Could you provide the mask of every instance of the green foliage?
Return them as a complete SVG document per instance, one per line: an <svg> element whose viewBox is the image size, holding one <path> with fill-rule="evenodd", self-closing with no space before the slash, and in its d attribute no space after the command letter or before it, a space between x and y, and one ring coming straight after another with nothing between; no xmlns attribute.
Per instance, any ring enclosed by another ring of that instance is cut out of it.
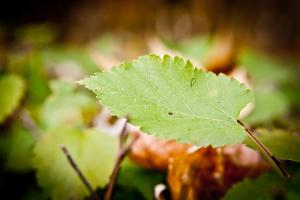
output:
<svg viewBox="0 0 300 200"><path fill-rule="evenodd" d="M247 117L246 121L252 124L258 124L266 122L281 117L289 111L289 100L286 95L282 87L282 84L291 78L291 72L288 68L287 64L277 61L266 56L256 54L250 51L246 51L241 54L240 59L240 64L249 72L255 97L255 106L253 112Z"/></svg>
<svg viewBox="0 0 300 200"><path fill-rule="evenodd" d="M261 54L255 53L252 51L248 50L241 53L240 58L240 62L243 67L245 67L250 74L254 85L260 85L264 83L272 83L276 84L284 82L288 79L289 79L291 75L291 71L288 68L287 64L278 60L274 60L276 59Z"/></svg>
<svg viewBox="0 0 300 200"><path fill-rule="evenodd" d="M27 87L26 102L31 105L39 104L43 102L49 93L50 91L48 87L48 75L43 64L43 60L40 53L38 51L26 52L28 51L22 52L10 52L8 59L7 70L11 73L17 73L23 77L26 81Z"/></svg>
<svg viewBox="0 0 300 200"><path fill-rule="evenodd" d="M300 136L296 134L292 134L286 131L282 130L274 130L270 131L265 129L259 129L258 132L258 136L257 136L261 143L262 143L277 157L284 160L291 160L295 161L300 162ZM252 141L248 138L245 142L254 148L255 146Z"/></svg>
<svg viewBox="0 0 300 200"><path fill-rule="evenodd" d="M119 49L117 48L119 44L120 46L121 41L120 38L116 37L117 36L111 33L107 33L109 34L102 34L101 37L100 37L96 39L89 45L91 49L93 49L102 54L102 55L111 56L117 53Z"/></svg>
<svg viewBox="0 0 300 200"><path fill-rule="evenodd" d="M185 56L188 58L193 59L195 59L203 61L204 58L207 53L212 46L212 42L209 37L197 36L198 37L189 38L182 41L176 43L169 41L166 39L163 40L164 44L168 47L175 50L180 52Z"/></svg>
<svg viewBox="0 0 300 200"><path fill-rule="evenodd" d="M283 89L286 96L290 101L290 103L293 109L295 108L299 110L300 108L300 86L299 88L300 82L299 76L300 72L300 65L295 63L295 64L291 66L294 66L292 75L293 74L285 84L284 82Z"/></svg>
<svg viewBox="0 0 300 200"><path fill-rule="evenodd" d="M140 192L134 188L126 187L117 185L115 188L114 192L112 196L112 200L122 200L126 199L130 200L133 199L142 200L146 200L142 194L140 194Z"/></svg>
<svg viewBox="0 0 300 200"><path fill-rule="evenodd" d="M18 124L11 128L12 129L7 136L1 136L1 139L4 144L1 151L5 152L5 160L6 160L5 164L7 169L17 171L27 171L33 168L31 166L32 149L35 143L35 142L30 133L23 127L19 124Z"/></svg>
<svg viewBox="0 0 300 200"><path fill-rule="evenodd" d="M180 51L185 55L191 56L191 58L198 59L203 61L204 57L212 46L212 42L206 37L196 37L186 40L179 44L178 49Z"/></svg>
<svg viewBox="0 0 300 200"><path fill-rule="evenodd" d="M1 48L0 103L0 152L3 163L0 174L5 176L0 185L10 189L12 178L23 183L16 191L25 190L22 199L82 199L88 196L88 192L68 162L60 147L63 143L68 149L81 170L95 189L100 188L101 195L112 171L116 156L118 143L116 138L99 132L91 127L91 121L99 110L99 105L89 93L73 83L86 75L98 71L99 63L114 62L131 57L139 52L144 53L148 41L136 40L128 42L131 37L109 33L85 46L71 46L55 43L57 36L55 29L47 24L35 26L26 26L12 34L14 42ZM202 146L210 145L217 146L242 142L246 135L243 129L236 121L242 108L252 100L251 92L234 80L222 75L217 76L194 68L190 62L185 63L180 57L173 59L167 56L163 60L153 55L141 57L137 60L123 64L109 72L103 72L81 81L85 85L96 93L102 103L119 116L129 115L131 122L150 134L154 134L162 138L173 139ZM252 127L260 127L257 137L277 158L300 162L300 137L296 134L299 129L299 111L293 108L300 108L299 71L297 67L290 69L286 62L277 61L260 53L245 51L239 58L240 64L250 74L250 85L253 89L255 103L254 111L245 119ZM300 177L299 171L293 174L292 167L298 170L299 163L288 161L287 165L292 175L291 181L285 182L276 175L267 174L253 180L246 180L235 185L223 199L274 199L293 200L300 199L299 187ZM154 185L165 181L165 174L140 167L126 160L121 167L112 199L153 199ZM163 41L166 46L189 58L201 61L209 54L213 43L210 37L196 37L174 42ZM18 109L29 111L33 124L20 117ZM0 26L0 40L6 37ZM271 128L278 127L283 129L266 130L266 124ZM254 147L251 140L245 139L247 144ZM33 139L34 128L39 134ZM30 178L22 179L29 174ZM31 177L35 173L37 178ZM36 181L40 184L38 189Z"/></svg>
<svg viewBox="0 0 300 200"><path fill-rule="evenodd" d="M300 183L299 185L300 179L300 170L297 170L292 176L291 180L286 184L286 189L285 187L286 193L286 195L285 196L287 200L298 200L300 197Z"/></svg>
<svg viewBox="0 0 300 200"><path fill-rule="evenodd" d="M38 52L34 52L29 55L28 60L22 65L19 67L26 67L27 70L24 75L27 78L28 86L27 102L30 104L39 104L43 102L49 94L50 92L48 82L48 75L43 65L43 61L41 56Z"/></svg>
<svg viewBox="0 0 300 200"><path fill-rule="evenodd" d="M66 81L61 80L51 81L51 88L53 92L46 100L41 109L40 114L40 121L42 125L45 129L54 128L61 126L82 126L86 123L90 122L90 120L97 110L97 107L94 98L90 97L87 93L80 91L75 91L76 87L74 83Z"/></svg>
<svg viewBox="0 0 300 200"><path fill-rule="evenodd" d="M292 106L298 109L300 109L300 89L299 84L300 86L300 80L296 80L299 79L295 77L291 82L284 85L284 91L287 98L289 98L290 102ZM299 70L295 72L296 76L298 75L296 74L300 74L300 72Z"/></svg>
<svg viewBox="0 0 300 200"><path fill-rule="evenodd" d="M276 194L274 194L276 190L276 189L280 188L281 180L278 176L275 176L271 174L266 174L262 176L261 176L256 179L252 180L247 179L233 186L227 193L223 198L222 200L235 200L239 199L246 200L270 200L274 199Z"/></svg>
<svg viewBox="0 0 300 200"><path fill-rule="evenodd" d="M133 62L125 63L108 73L99 73L79 82L94 91L103 104L111 109L113 113L121 117L129 114L131 123L142 127L140 128L147 133L153 134L161 138L175 139L181 142L192 143L199 146L205 146L210 145L217 146L242 142L245 137L245 133L243 128L236 121L242 108L246 106L252 99L251 92L243 85L234 80L222 75L217 76L197 69L189 62L186 63L181 59L177 57L174 60L166 55L163 60L154 55L150 55L141 57Z"/></svg>
<svg viewBox="0 0 300 200"><path fill-rule="evenodd" d="M0 79L0 124L10 115L13 113L20 103L25 91L25 83L21 76L11 74L9 75L3 75Z"/></svg>
<svg viewBox="0 0 300 200"><path fill-rule="evenodd" d="M254 109L246 119L247 122L251 124L255 124L269 121L277 118L280 117L288 112L289 108L289 103L286 95L281 91L279 91L273 88L274 89L268 88L268 87L264 85L261 89L256 88L254 89L255 99L255 105Z"/></svg>
<svg viewBox="0 0 300 200"><path fill-rule="evenodd" d="M68 47L54 46L56 47L45 49L42 53L44 64L47 68L50 68L63 67L63 65L67 65L71 66L74 70L80 70L85 73L91 73L95 72L99 70L96 64L91 57L87 49L85 48L72 47ZM69 73L73 73L71 69Z"/></svg>
<svg viewBox="0 0 300 200"><path fill-rule="evenodd" d="M118 180L118 184L124 187L135 189L140 192L143 196L145 200L150 200L154 199L154 188L156 184L161 183L164 181L164 177L162 173L156 171L150 170L145 169L134 164L127 160L122 164Z"/></svg>
<svg viewBox="0 0 300 200"><path fill-rule="evenodd" d="M281 179L278 175L271 173L264 174L257 178L252 180L248 179L234 185L225 195L221 200L234 200L238 199L247 200L274 200L278 199L285 200L295 200L300 198L300 188L299 184L300 178L300 171L298 170L292 174L291 180L285 180Z"/></svg>
<svg viewBox="0 0 300 200"><path fill-rule="evenodd" d="M61 145L65 145L77 164L79 168L89 181L94 188L105 186L108 183L109 177L112 171L115 159L117 148L117 138L107 135L92 129L83 130L77 129L61 129L53 130L49 133L43 135L34 148L34 152L35 156L33 160L33 164L37 171L37 176L39 184L48 191L52 199L57 199L61 200L66 199L82 199L90 194L89 193L73 169L60 149Z"/></svg>

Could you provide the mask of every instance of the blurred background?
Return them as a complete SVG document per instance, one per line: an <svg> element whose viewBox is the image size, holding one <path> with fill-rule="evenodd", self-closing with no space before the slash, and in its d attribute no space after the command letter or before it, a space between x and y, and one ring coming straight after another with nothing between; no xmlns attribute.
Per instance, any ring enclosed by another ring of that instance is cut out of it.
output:
<svg viewBox="0 0 300 200"><path fill-rule="evenodd" d="M20 27L32 24L36 24L47 23L53 26L57 32L57 40L65 42L76 43L83 43L91 40L103 33L114 31L130 34L136 34L142 37L146 34L157 34L175 40L179 40L199 34L220 34L224 32L230 32L237 41L259 47L272 52L279 52L289 54L298 54L299 48L299 1L295 0L282 1L278 0L233 1L219 0L190 0L186 1L174 0L150 0L146 1L130 0L125 2L120 0L107 1L95 0L90 0L84 1L78 0L70 1L66 0L62 1L54 0L39 1L31 0L24 2L16 0L4 1L1 3L0 14L2 27L5 28L5 41L9 42L15 38L14 31Z"/></svg>
<svg viewBox="0 0 300 200"><path fill-rule="evenodd" d="M58 144L62 140L68 141L73 132L98 131L117 135L122 127L122 121L110 115L109 111L99 105L93 94L79 86L75 82L95 72L108 70L126 60L131 60L148 53L177 55L192 61L194 65L216 73L224 73L235 77L245 83L255 91L256 105L245 116L245 121L252 127L280 128L298 134L300 129L300 89L299 85L300 65L300 0L294 0L150 0L38 0L12 0L0 2L0 150L1 160L0 185L1 195L14 199L75 199L87 196L77 181L78 193L64 196L60 194L70 193L70 188L59 185L62 181L51 178L63 175L69 170L59 150L55 153L50 153L54 144ZM167 172L148 171L131 163L126 163L117 186L117 193L114 199L153 199L153 188L156 183L165 181ZM128 186L127 180L131 177L139 177L136 182ZM297 163L287 163L296 173L299 167ZM98 194L103 194L103 184L94 183L99 189ZM63 139L54 134L66 132L68 136ZM139 183L150 182L147 186L141 188ZM55 187L61 187L62 191L57 191ZM47 140L54 142L47 145ZM100 162L94 166L101 167ZM217 195L223 195L225 190ZM285 197L282 193L278 197ZM44 139L48 134L50 138Z"/></svg>

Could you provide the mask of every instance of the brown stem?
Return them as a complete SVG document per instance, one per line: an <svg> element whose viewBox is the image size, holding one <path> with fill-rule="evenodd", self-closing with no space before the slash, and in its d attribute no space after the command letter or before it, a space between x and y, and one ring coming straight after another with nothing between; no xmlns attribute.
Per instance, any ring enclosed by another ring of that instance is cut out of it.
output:
<svg viewBox="0 0 300 200"><path fill-rule="evenodd" d="M120 134L120 148L117 157L112 174L110 178L110 180L109 184L105 193L104 200L110 200L112 195L113 190L117 177L121 164L124 159L131 149L131 148L134 143L138 138L138 135L134 134L133 137L129 143L125 146L124 147L125 143L127 131L127 118L122 129L122 131Z"/></svg>
<svg viewBox="0 0 300 200"><path fill-rule="evenodd" d="M239 120L236 121L240 124L240 125L244 127L245 131L247 132L249 136L262 153L270 163L275 169L277 171L278 171L281 176L286 179L290 177L289 173L283 168L280 161L275 157L272 154L267 147L263 145L249 129Z"/></svg>
<svg viewBox="0 0 300 200"><path fill-rule="evenodd" d="M121 130L119 142L119 149L122 149L124 145L125 141L126 143L126 138L128 134L127 130L127 126L128 118L125 118L125 121L123 126Z"/></svg>
<svg viewBox="0 0 300 200"><path fill-rule="evenodd" d="M61 149L68 160L68 161L78 176L90 193L93 200L97 200L99 199L98 196L94 190L92 186L87 179L83 174L76 163L75 162L70 153L67 149L65 145L61 145Z"/></svg>

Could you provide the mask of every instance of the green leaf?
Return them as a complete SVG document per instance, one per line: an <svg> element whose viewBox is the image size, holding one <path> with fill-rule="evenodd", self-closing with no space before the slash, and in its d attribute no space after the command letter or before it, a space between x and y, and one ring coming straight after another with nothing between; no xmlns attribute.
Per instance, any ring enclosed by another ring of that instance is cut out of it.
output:
<svg viewBox="0 0 300 200"><path fill-rule="evenodd" d="M9 73L16 73L22 75L26 79L27 87L26 101L27 105L33 106L38 105L43 102L48 95L50 91L48 85L48 73L45 69L43 63L40 51L32 51L28 52L26 51L24 52L10 52L8 57L7 66Z"/></svg>
<svg viewBox="0 0 300 200"><path fill-rule="evenodd" d="M286 195L286 200L298 200L300 197L300 170L298 170L293 174L292 175L291 179L287 184L287 191L285 197Z"/></svg>
<svg viewBox="0 0 300 200"><path fill-rule="evenodd" d="M101 53L102 55L109 56L115 55L118 51L119 46L118 45L122 44L122 42L121 38L114 34L110 33L105 33L100 36L100 37L93 40L89 46L90 49L94 49Z"/></svg>
<svg viewBox="0 0 300 200"><path fill-rule="evenodd" d="M273 83L280 83L284 82L290 78L292 74L290 70L288 68L288 64L270 57L266 56L267 55L258 54L249 50L243 51L240 55L239 59L242 66L245 67L250 74L253 80L253 84L255 85L259 85L270 82Z"/></svg>
<svg viewBox="0 0 300 200"><path fill-rule="evenodd" d="M300 136L295 134L292 134L286 131L277 129L271 131L264 129L258 129L258 133L259 133L257 136L260 142L262 143L277 157L284 160L291 160L295 161L300 162ZM251 139L247 138L246 142L249 146L254 147L256 147L255 146L251 140Z"/></svg>
<svg viewBox="0 0 300 200"><path fill-rule="evenodd" d="M300 109L300 86L299 88L300 82L299 78L300 70L300 63L299 61L295 63L294 62L294 67L292 68L293 72L293 76L289 78L288 82L286 83L284 83L283 87L284 93L289 100L292 108Z"/></svg>
<svg viewBox="0 0 300 200"><path fill-rule="evenodd" d="M233 186L226 194L222 199L223 200L235 200L239 199L246 200L272 200L276 194L275 189L280 187L282 183L280 177L272 175L273 174L265 174L253 180L248 179L241 182Z"/></svg>
<svg viewBox="0 0 300 200"><path fill-rule="evenodd" d="M75 92L76 86L74 83L66 81L61 80L51 81L51 86L53 94L48 97L41 110L40 116L40 120L44 128L48 129L66 125L71 126L75 125L79 126L83 126L84 122L88 123L91 117L95 114L97 107L93 97L84 92L76 91Z"/></svg>
<svg viewBox="0 0 300 200"><path fill-rule="evenodd" d="M193 59L195 59L203 61L204 57L209 50L212 46L212 42L209 37L200 36L196 36L196 37L189 38L182 41L176 42L170 41L164 38L163 37L162 41L167 47L175 50L180 52L185 56L188 58Z"/></svg>
<svg viewBox="0 0 300 200"><path fill-rule="evenodd" d="M12 114L18 106L24 94L25 90L25 83L21 77L16 75L5 75L0 78L0 125L5 119L5 118Z"/></svg>
<svg viewBox="0 0 300 200"><path fill-rule="evenodd" d="M164 181L164 177L162 173L157 171L149 170L143 168L138 166L127 160L124 161L122 165L119 175L118 180L118 185L135 189L141 193L146 200L150 200L154 199L154 188L156 184L161 183Z"/></svg>
<svg viewBox="0 0 300 200"><path fill-rule="evenodd" d="M260 88L255 88L254 90L255 102L255 106L253 110L247 117L245 121L251 124L257 124L262 122L266 122L270 120L273 120L279 117L288 112L289 108L289 103L287 98L285 94L281 91L276 89L272 89L267 87L264 87Z"/></svg>
<svg viewBox="0 0 300 200"><path fill-rule="evenodd" d="M262 175L255 179L247 179L234 185L228 191L222 199L223 200L234 200L238 199L247 200L273 200L277 199L290 200L294 200L299 199L300 195L299 190L300 192L299 180L300 182L300 173L299 169L293 172L290 179L288 181L281 178L275 173L269 173Z"/></svg>
<svg viewBox="0 0 300 200"><path fill-rule="evenodd" d="M27 71L26 72L26 76L28 83L28 100L29 104L35 104L35 103L39 104L43 102L49 94L50 92L49 85L48 87L49 76L43 64L42 56L41 56L40 52L36 51L38 52L34 52L30 55L26 57L28 57L27 63L24 63L23 68L26 67Z"/></svg>
<svg viewBox="0 0 300 200"><path fill-rule="evenodd" d="M248 50L243 52L240 56L240 62L243 67L249 72L251 79L255 97L255 106L253 112L244 120L251 124L258 124L270 121L280 117L285 114L289 111L290 105L289 99L285 93L284 89L282 87L283 83L284 83L292 77L292 73L288 67L289 64L274 59L266 56L257 54Z"/></svg>
<svg viewBox="0 0 300 200"><path fill-rule="evenodd" d="M35 141L27 130L19 124L14 124L14 125L10 133L6 136L2 136L1 139L5 144L0 148L4 148L1 151L5 152L5 167L8 169L15 171L27 171L33 168L31 166L32 149L35 143Z"/></svg>
<svg viewBox="0 0 300 200"><path fill-rule="evenodd" d="M99 69L97 65L92 58L89 52L86 48L80 48L70 47L58 46L56 47L50 48L42 52L43 56L44 65L48 67L48 68L57 67L64 67L61 65L67 65L71 66L73 70L77 70L79 69L84 71L82 72L91 73L95 72ZM72 73L72 70L69 72Z"/></svg>
<svg viewBox="0 0 300 200"><path fill-rule="evenodd" d="M101 133L95 130L89 130L81 131L77 129L58 129L48 134L44 134L34 149L35 156L32 163L37 170L37 176L39 184L50 193L52 198L61 200L68 199L82 199L90 194L89 193L69 163L60 148L62 144L66 146L79 168L94 188L106 186L113 168L118 145L117 138Z"/></svg>
<svg viewBox="0 0 300 200"><path fill-rule="evenodd" d="M235 80L231 79L224 75L217 76L212 73L207 73L201 70L194 68L190 62L185 63L183 60L177 57L173 60L170 56L165 56L163 60L154 54L141 57L134 61L129 63L125 63L109 72L100 73L80 81L80 84L84 85L95 92L102 103L106 106L110 108L113 113L120 117L128 115L132 124L140 126L144 132L155 135L161 138L171 139L175 139L181 142L192 143L199 146L233 144L242 142L246 135L244 129L236 121L242 108L244 108L252 99L251 92L246 87Z"/></svg>

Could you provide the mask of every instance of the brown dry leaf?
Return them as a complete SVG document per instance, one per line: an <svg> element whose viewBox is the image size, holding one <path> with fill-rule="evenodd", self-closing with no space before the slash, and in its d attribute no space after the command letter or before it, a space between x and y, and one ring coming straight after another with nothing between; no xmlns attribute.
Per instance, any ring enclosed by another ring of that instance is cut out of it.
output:
<svg viewBox="0 0 300 200"><path fill-rule="evenodd" d="M146 168L148 168L167 171L169 163L169 159L185 153L192 145L184 144L180 144L173 140L168 140L170 141L157 139L155 137L142 133L138 133L141 135L138 139L134 144L129 155L131 159L136 163Z"/></svg>
<svg viewBox="0 0 300 200"><path fill-rule="evenodd" d="M208 199L218 199L235 183L245 178L251 178L255 177L269 169L269 167L265 161L261 158L259 154L243 145L235 145L235 146L220 148L214 148L210 147L202 148L193 153L187 153L179 155L171 160L168 170L168 182L173 200L180 200L185 199L185 200Z"/></svg>
<svg viewBox="0 0 300 200"><path fill-rule="evenodd" d="M210 147L195 149L192 145L186 144L181 144L174 141L161 140L139 132L140 136L133 146L129 157L136 163L144 167L159 170L168 171L168 175L167 180L173 200L180 200L185 199L189 200L202 199L218 199L235 183L245 178L250 178L255 177L264 172L270 169L269 165L263 160L259 153L241 144L219 148L214 148Z"/></svg>
<svg viewBox="0 0 300 200"><path fill-rule="evenodd" d="M204 59L204 64L205 68L207 71L211 71L215 73L223 73L228 74L235 67L236 51L236 47L234 35L233 33L229 32L230 33L226 33L218 35L217 35L214 41L212 48L207 54Z"/></svg>

